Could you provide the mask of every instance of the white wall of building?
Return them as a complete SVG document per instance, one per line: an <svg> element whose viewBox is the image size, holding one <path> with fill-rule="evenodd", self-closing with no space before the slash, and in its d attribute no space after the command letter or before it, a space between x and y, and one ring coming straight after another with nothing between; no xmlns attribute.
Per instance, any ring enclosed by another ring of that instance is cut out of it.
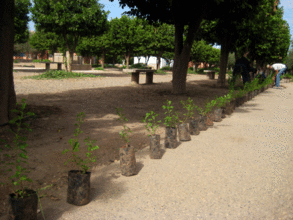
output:
<svg viewBox="0 0 293 220"><path fill-rule="evenodd" d="M151 55L148 61L147 65L153 64L157 64L157 58L152 56ZM169 65L168 65L166 60L162 58L160 58L160 68L167 66L169 66ZM140 57L139 58L140 58L139 63L145 63L146 59L146 58L142 56ZM134 64L137 64L138 62L138 57L135 57L134 58ZM173 67L173 59L170 64L170 66L171 67Z"/></svg>

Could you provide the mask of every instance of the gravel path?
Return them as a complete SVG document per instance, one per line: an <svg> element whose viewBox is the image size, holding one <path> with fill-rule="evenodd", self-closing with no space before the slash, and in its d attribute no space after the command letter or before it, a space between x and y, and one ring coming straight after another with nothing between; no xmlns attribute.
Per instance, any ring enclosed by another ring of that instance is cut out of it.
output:
<svg viewBox="0 0 293 220"><path fill-rule="evenodd" d="M150 160L148 154L148 149L138 152L136 156L139 171L137 175L129 177L121 176L118 162L92 171L91 182L91 201L88 205L79 207L60 202L58 206L45 209L46 214L50 209L50 215L45 219L57 220L120 219L150 219L154 220L165 219L277 219L293 219L292 207L293 203L293 144L292 126L293 98L293 83L280 84L288 87L280 90L274 89L269 89L235 110L233 114L227 117L221 122L215 122L213 127L201 132L199 136L193 136L191 141L182 143L175 149L167 149L162 159L158 160Z"/></svg>

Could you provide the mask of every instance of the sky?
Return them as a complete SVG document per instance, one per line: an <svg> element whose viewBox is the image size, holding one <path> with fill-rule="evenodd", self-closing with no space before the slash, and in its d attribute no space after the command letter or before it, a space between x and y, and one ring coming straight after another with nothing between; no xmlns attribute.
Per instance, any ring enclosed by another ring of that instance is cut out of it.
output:
<svg viewBox="0 0 293 220"><path fill-rule="evenodd" d="M130 11L130 7L129 9L126 5L123 10L121 6L120 8L119 1L117 0L113 0L115 1L111 2L108 0L100 0L99 3L104 5L105 6L104 9L106 11L110 11L109 15L108 16L108 20L110 20L117 17L118 18L120 18L122 13L126 11ZM290 29L291 39L293 38L293 1L291 0L280 0L280 6L283 6L284 12L283 19L287 21L289 25ZM33 21L29 22L29 30L35 30L34 25ZM215 48L222 48L218 45L214 45ZM33 4L32 0L30 0L32 4L33 6Z"/></svg>

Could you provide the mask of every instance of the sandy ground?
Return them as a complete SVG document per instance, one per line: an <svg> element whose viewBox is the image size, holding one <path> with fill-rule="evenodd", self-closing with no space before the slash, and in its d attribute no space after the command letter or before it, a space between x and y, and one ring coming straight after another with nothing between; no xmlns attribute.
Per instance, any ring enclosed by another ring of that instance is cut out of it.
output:
<svg viewBox="0 0 293 220"><path fill-rule="evenodd" d="M32 175L41 187L50 183L55 183L53 188L44 192L46 196L41 199L46 219L292 219L292 168L292 109L293 87L291 83L283 84L288 88L280 90L269 89L235 110L231 116L227 116L222 122L215 122L213 127L201 132L199 136L193 136L190 142L180 142L177 149L167 149L161 160L149 160L148 140L144 126L139 117L152 110L164 117L163 103L168 98L174 102L175 110L180 110L179 100L186 100L189 96L173 96L167 93L171 88L171 75L154 77L154 81L158 85L148 86L138 86L110 87L103 89L93 89L92 94L88 89L48 94L45 87L43 93L16 94L19 102L22 97L27 97L28 104L35 105L37 110L46 105L55 110L52 115L46 116L42 114L50 114L49 107L44 109L39 119L31 121L31 125L40 127L29 134L28 143L30 152ZM110 158L110 162L93 167L91 178L91 201L87 206L77 207L66 203L67 173L72 167L64 167L65 158L61 153L68 145L68 139L73 138L75 118L79 110L84 110L88 118L81 128L85 133L89 132L92 139L96 139L100 147L96 155L104 162ZM122 144L118 132L123 128L116 120L114 106L123 107L130 126L134 131L130 142L137 150L136 156L139 174L129 177L121 176L118 158L118 149ZM188 77L188 95L199 105L203 105L206 98L227 93L227 89L213 87L215 80L207 80L205 76L196 75ZM157 131L161 136L161 145L164 138L164 125ZM78 82L71 79L70 86L77 87ZM16 91L20 91L17 87L21 80L15 82ZM130 77L120 76L130 83ZM40 83L35 83L36 92ZM67 82L63 81L63 87L66 88ZM121 80L118 76L114 81ZM43 219L40 212L39 219ZM138 110L133 111L136 105Z"/></svg>

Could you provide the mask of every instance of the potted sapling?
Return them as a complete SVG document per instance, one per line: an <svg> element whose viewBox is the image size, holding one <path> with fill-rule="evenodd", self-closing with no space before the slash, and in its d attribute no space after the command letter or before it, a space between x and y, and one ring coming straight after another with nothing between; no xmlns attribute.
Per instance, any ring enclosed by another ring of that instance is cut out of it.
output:
<svg viewBox="0 0 293 220"><path fill-rule="evenodd" d="M24 129L22 126L22 120L25 118L23 110L24 110L26 106L25 99L22 99L22 105L20 111L16 109L10 111L13 112L21 112L20 116L16 116L16 117L9 121L9 124L17 124L17 129L15 133L12 129L8 130L15 134L14 141L14 147L10 146L9 144L5 144L4 148L13 149L15 155L11 155L7 153L3 155L8 159L6 161L2 161L2 156L0 162L0 176L8 172L15 172L12 176L8 177L8 182L2 182L5 178L1 178L0 185L4 185L7 184L9 193L9 210L8 212L11 219L25 219L38 220L37 216L38 200L39 202L43 217L44 216L38 193L39 190L43 190L51 186L47 186L41 189L34 190L26 187L24 185L25 182L34 182L24 174L31 172L26 170L28 169L21 167L22 163L28 164L27 160L28 158L26 149L28 145L26 142L28 138L19 134L20 130L23 129L30 131L32 131L27 123L23 123ZM31 116L36 115L31 112L27 112L26 115ZM11 162L10 159L15 158L15 162ZM1 142L8 143L4 140L0 139ZM20 103L16 103L17 106ZM0 152L2 151L0 148Z"/></svg>
<svg viewBox="0 0 293 220"><path fill-rule="evenodd" d="M209 103L208 99L205 105L205 114L207 117L207 126L213 126L214 114L212 112L213 107L216 105L216 100L211 100Z"/></svg>
<svg viewBox="0 0 293 220"><path fill-rule="evenodd" d="M84 141L88 147L86 155L88 159L84 160L75 153L80 151L79 150L80 145L77 139L70 139L69 142L72 147L72 158L67 160L65 163L66 166L68 162L73 162L74 166L78 168L78 170L70 170L68 173L68 182L67 199L67 203L72 204L78 206L87 205L90 201L90 180L91 172L89 172L90 168L87 164L90 162L96 162L95 156L91 157L92 153L90 152L100 148L97 146L92 146L97 140L90 141L90 137L87 137ZM81 123L75 125L79 127L75 131L74 137L76 137L84 131L80 131L80 126L83 122L83 118L85 117L84 112L82 112L77 115L77 120ZM70 151L66 148L62 153L64 154Z"/></svg>
<svg viewBox="0 0 293 220"><path fill-rule="evenodd" d="M138 174L137 173L137 167L135 155L135 150L133 146L129 145L129 136L128 132L132 133L132 132L129 127L125 126L124 123L128 121L126 117L121 112L121 111L125 111L121 108L115 108L117 113L120 117L118 120L117 118L117 120L122 122L124 129L120 132L119 133L122 139L125 143L126 144L119 149L120 159L120 167L122 175L126 176L130 176Z"/></svg>
<svg viewBox="0 0 293 220"><path fill-rule="evenodd" d="M193 117L191 116L195 113L193 112L194 106L192 104L193 100L190 99L190 96L186 102L185 102L181 100L180 102L187 111L187 113L186 114L182 114L186 117L182 120L180 120L181 124L180 123L178 129L179 133L179 140L182 141L190 141L191 139L190 135L187 121Z"/></svg>
<svg viewBox="0 0 293 220"><path fill-rule="evenodd" d="M218 96L215 97L216 105L215 104L216 108L214 110L214 120L215 122L219 122L222 121L222 116L223 108L221 107L224 107L226 103L226 99L223 97L216 97Z"/></svg>
<svg viewBox="0 0 293 220"><path fill-rule="evenodd" d="M142 122L147 123L146 128L152 134L148 134L150 141L150 158L153 159L159 159L161 158L160 141L160 135L157 135L155 132L158 126L160 126L155 123L161 123L161 120L160 120L156 122L155 119L158 115L159 114L154 114L154 112L152 110L150 113L146 113L146 115L145 119L142 120ZM148 123L147 121L148 119Z"/></svg>
<svg viewBox="0 0 293 220"><path fill-rule="evenodd" d="M173 115L171 114L172 110L175 107L171 106L171 101L167 100L166 105L167 103L166 107L164 104L162 107L163 109L167 109L167 112L164 113L168 115L164 118L166 127L165 132L165 141L164 145L166 149L167 148L173 149L177 147L177 132L176 125L177 125L179 121L178 116L178 112L174 112L176 113Z"/></svg>
<svg viewBox="0 0 293 220"><path fill-rule="evenodd" d="M200 119L199 117L195 118L194 116L191 116L191 119L189 123L189 133L192 135L198 135L200 134L199 123ZM196 107L194 103L193 105L191 113L192 111L192 115L194 115L194 109L196 109Z"/></svg>

